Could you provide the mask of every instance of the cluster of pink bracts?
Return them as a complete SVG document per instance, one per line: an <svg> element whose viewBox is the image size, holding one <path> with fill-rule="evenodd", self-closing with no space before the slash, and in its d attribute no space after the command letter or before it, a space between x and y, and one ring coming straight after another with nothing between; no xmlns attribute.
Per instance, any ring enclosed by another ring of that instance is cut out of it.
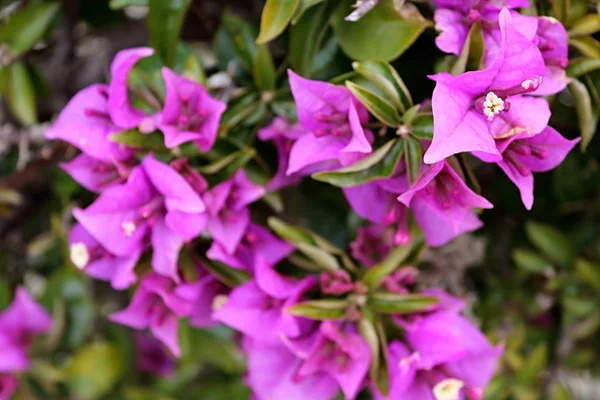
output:
<svg viewBox="0 0 600 400"><path fill-rule="evenodd" d="M79 156L61 166L82 186L100 195L86 208L72 211L77 222L70 235L72 263L92 277L110 282L115 290L138 286L128 307L109 316L111 320L139 330L148 330L175 356L179 356L178 327L180 319L187 318L193 327L208 327L221 322L243 333L242 347L248 358L247 382L257 399L331 399L341 390L348 400L368 386L378 399L480 400L492 376L502 348L492 346L480 331L460 315L463 302L438 289L422 289L418 293L436 298L438 303L410 315L392 315L393 322L404 330L403 338L390 337L385 351L390 377L389 393L384 395L368 376L374 353L358 328L364 301L372 291L402 295L414 291L415 269L405 266L383 280L377 288L367 288L352 270L293 276L283 274L276 266L295 251L295 247L252 221L250 205L268 193L296 183L312 173L346 167L372 154L373 134L368 128L370 113L345 87L306 79L289 71L289 81L297 108L298 124L279 117L258 132L259 139L273 142L279 153L278 171L265 188L251 181L242 168L230 178L211 187L187 159L142 152L110 140L110 135L131 129L147 134L162 132L167 150L193 141L201 152L209 152L217 139L219 123L227 105L211 96L204 86L163 67L166 95L145 97L147 108L134 107L127 78L138 61L153 54L148 47L121 51L111 65L112 82L88 87L74 97L45 136L66 141L83 151ZM486 162L496 162L518 187L527 209L533 204L533 171L545 171L557 166L578 140L568 141L547 125L551 113L544 96L565 87L566 35L560 23L546 18L521 17L515 10L501 9L488 1L437 1L436 22L441 33L437 42L440 49L459 55L471 24L481 20L485 46L484 69L455 76L443 73L432 77L437 83L433 94L434 140L422 143L427 150L418 177L411 184L402 163L392 177L343 190L353 210L373 225L360 228L350 248L362 271L380 263L395 246L411 243L407 218L412 212L429 246L443 245L458 235L482 226L473 209L489 208L493 205L468 187L446 158L467 151ZM345 298L355 301L341 318L324 321L290 314L285 310L308 299ZM244 271L251 279L233 289L221 282L200 260L204 257ZM150 249L152 270L140 277L134 268ZM173 369L171 357L164 357L164 364L141 367L163 374ZM194 241L209 242L210 249L198 256ZM155 344L140 338L140 348L156 351ZM193 263L193 273L183 273L183 258ZM507 1L509 7L521 7L527 1Z"/></svg>

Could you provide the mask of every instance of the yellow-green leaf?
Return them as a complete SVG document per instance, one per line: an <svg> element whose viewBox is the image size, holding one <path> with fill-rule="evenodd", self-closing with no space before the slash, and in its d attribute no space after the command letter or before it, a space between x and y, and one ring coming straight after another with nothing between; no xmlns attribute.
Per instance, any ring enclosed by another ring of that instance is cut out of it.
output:
<svg viewBox="0 0 600 400"><path fill-rule="evenodd" d="M6 90L5 95L8 106L12 114L24 125L31 125L37 122L37 112L34 86L26 65L23 61L19 61L8 66L5 71L6 85Z"/></svg>
<svg viewBox="0 0 600 400"><path fill-rule="evenodd" d="M268 42L277 37L287 26L295 12L301 0L267 0L262 12L260 30L259 36L256 41L260 44Z"/></svg>

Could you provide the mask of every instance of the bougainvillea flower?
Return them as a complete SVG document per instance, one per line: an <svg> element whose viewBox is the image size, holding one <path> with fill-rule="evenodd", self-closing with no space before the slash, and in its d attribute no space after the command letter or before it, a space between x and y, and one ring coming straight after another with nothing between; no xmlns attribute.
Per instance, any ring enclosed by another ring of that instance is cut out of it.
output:
<svg viewBox="0 0 600 400"><path fill-rule="evenodd" d="M212 236L223 248L229 254L233 254L241 241L250 223L250 215L247 206L262 197L266 190L261 186L255 184L248 179L243 169L240 169L232 178L217 185L205 194L205 199L207 206L209 217L207 229Z"/></svg>
<svg viewBox="0 0 600 400"><path fill-rule="evenodd" d="M210 150L216 141L220 119L226 107L225 103L210 96L205 87L198 83L177 75L171 69L164 67L162 71L167 91L159 129L163 131L166 147L171 148L190 141L194 141L202 152L206 152Z"/></svg>
<svg viewBox="0 0 600 400"><path fill-rule="evenodd" d="M317 373L300 377L297 372L303 360L295 355L280 342L269 343L260 341L250 340L248 346L248 374L246 378L256 400L282 399L291 400L332 400L338 392L338 385L327 373Z"/></svg>
<svg viewBox="0 0 600 400"><path fill-rule="evenodd" d="M500 12L499 20L502 39L500 50L495 62L484 70L467 72L458 76L442 73L431 77L437 82L433 94L432 102L434 119L434 138L424 157L426 163L431 164L442 160L456 153L475 151L488 153L500 160L500 154L496 148L494 138L506 138L525 131L532 135L539 133L546 127L551 113L545 99L522 95L533 92L539 88L546 71L541 53L537 47L514 28L509 11L505 9Z"/></svg>
<svg viewBox="0 0 600 400"><path fill-rule="evenodd" d="M302 178L313 173L333 169L340 166L338 160L329 160L316 163L301 169L289 175L287 173L291 151L296 140L309 133L299 124L291 124L283 118L277 116L268 127L263 128L258 131L258 137L263 141L273 141L277 149L278 155L278 165L276 174L269 182L266 188L270 191L275 191L290 185L298 184Z"/></svg>
<svg viewBox="0 0 600 400"><path fill-rule="evenodd" d="M175 361L172 356L164 347L162 343L152 336L146 333L136 332L135 336L136 348L136 368L141 371L149 373L157 376L168 377L172 375L175 371L176 365Z"/></svg>
<svg viewBox="0 0 600 400"><path fill-rule="evenodd" d="M141 256L141 249L138 249L127 255L119 256L110 253L79 224L76 224L73 228L69 236L70 250L70 257L72 262L78 269L83 270L89 275L97 279L111 282L111 286L118 291L129 287L137 281L137 277L134 272L134 269Z"/></svg>
<svg viewBox="0 0 600 400"><path fill-rule="evenodd" d="M498 15L502 7L506 7L510 9L525 7L529 4L529 0L514 0L499 2L487 0L468 0L464 1L444 0L436 0L437 8L434 17L436 28L440 33L436 39L436 44L439 49L445 52L460 55L472 26L476 22L481 22L481 30L485 45L485 52L484 59L493 62L498 53L498 47L500 40L498 21ZM510 10L511 14L515 20L516 28L531 41L535 35L537 24L537 20L531 17L521 16L518 12Z"/></svg>
<svg viewBox="0 0 600 400"><path fill-rule="evenodd" d="M219 298L225 299L221 296L229 293L230 289L226 286L213 275L207 271L206 267L201 262L197 262L196 272L197 280L194 282L188 282L178 285L175 291L177 295L193 303L192 311L189 320L191 326L203 328L214 326L218 323L213 317L213 312L216 305L218 305Z"/></svg>
<svg viewBox="0 0 600 400"><path fill-rule="evenodd" d="M16 390L18 384L18 380L16 376L12 375L8 375L0 374L0 400L11 400L12 396Z"/></svg>
<svg viewBox="0 0 600 400"><path fill-rule="evenodd" d="M110 140L108 136L121 130L111 119L109 114L108 97L108 87L103 84L94 84L78 92L69 102L61 112L56 120L45 133L47 139L58 139L68 142L93 158L108 162L115 160L122 160L130 158L132 154L130 150L125 147Z"/></svg>
<svg viewBox="0 0 600 400"><path fill-rule="evenodd" d="M219 242L214 241L206 256L211 259L220 261L232 267L253 272L257 256L261 256L268 264L275 265L294 251L294 247L287 242L283 241L274 235L268 230L256 224L250 224L247 229L242 239L233 254L228 254Z"/></svg>
<svg viewBox="0 0 600 400"><path fill-rule="evenodd" d="M316 278L308 277L303 280L297 282L294 292L286 299L273 297L264 292L255 281L250 281L234 289L228 297L224 305L215 311L214 318L219 321L243 333L253 339L258 341L277 342L281 340L281 335L292 338L297 337L305 333L313 326L313 321L293 316L285 312L286 308L293 306L303 299L305 293L316 286Z"/></svg>
<svg viewBox="0 0 600 400"><path fill-rule="evenodd" d="M355 152L364 153L371 153L372 133L363 129L362 124L368 123L369 117L368 112L364 106L358 102L347 88L324 82L314 81L303 78L289 69L288 73L292 92L296 103L299 122L309 133L305 134L296 141L291 149L288 167L286 174L290 175L310 165L329 160L338 160L346 154Z"/></svg>
<svg viewBox="0 0 600 400"><path fill-rule="evenodd" d="M143 278L130 303L126 308L109 316L109 320L140 330L147 329L171 351L177 357L181 356L178 338L178 319L189 316L194 304L175 294L175 283L170 279L152 272Z"/></svg>
<svg viewBox="0 0 600 400"><path fill-rule="evenodd" d="M553 95L563 90L570 81L566 74L565 68L567 67L569 61L568 56L568 35L566 29L559 21L551 17L543 16L538 18L538 26L536 40L544 60L546 67L546 72L541 87L533 94L540 95Z"/></svg>
<svg viewBox="0 0 600 400"><path fill-rule="evenodd" d="M492 208L493 206L489 201L473 192L462 180L446 161L423 166L416 180L410 189L397 199L412 210L418 223L423 230L426 242L432 246L441 246L460 234L479 228L483 224L470 208Z"/></svg>
<svg viewBox="0 0 600 400"><path fill-rule="evenodd" d="M347 399L354 399L362 387L370 365L371 353L368 345L352 325L348 325L346 329L342 329L337 323L327 321L322 323L319 330L320 334L298 372L299 376L307 377L319 372L328 374L338 383Z"/></svg>
<svg viewBox="0 0 600 400"><path fill-rule="evenodd" d="M497 148L502 155L502 160L497 161L498 166L504 171L509 178L519 189L523 203L527 209L531 209L534 199L533 192L534 180L532 172L543 172L551 170L560 164L569 152L582 138L578 138L571 140L566 139L552 127L547 127L542 132L534 136L530 136L525 133L519 134L510 138L496 141ZM495 161L484 154L474 153L481 159L488 162Z"/></svg>
<svg viewBox="0 0 600 400"><path fill-rule="evenodd" d="M143 47L123 50L117 53L110 66L111 80L109 88L108 104L110 116L116 125L123 129L129 129L139 127L142 132L149 133L155 130L156 126L156 121L159 117L158 113L154 115L148 115L143 110L135 108L130 101L129 94L128 78L131 71L138 62L142 59L152 56L154 52L153 48Z"/></svg>
<svg viewBox="0 0 600 400"><path fill-rule="evenodd" d="M155 271L178 281L177 266L178 253L184 242L193 238L200 234L206 224L205 203L184 178L171 167L156 160L151 154L143 160L142 165L133 169L128 180L125 184L112 187L104 191L96 201L85 210L75 209L73 214L80 224L105 248L111 253L118 256L129 256L145 248L149 234L154 249L152 263Z"/></svg>
<svg viewBox="0 0 600 400"><path fill-rule="evenodd" d="M125 163L116 161L112 162L108 162L91 157L84 153L82 153L69 162L64 162L60 163L60 167L71 176L74 180L87 189L93 192L99 193L111 186L124 183L128 178L131 168Z"/></svg>
<svg viewBox="0 0 600 400"><path fill-rule="evenodd" d="M355 240L350 243L350 249L353 257L367 267L373 266L383 261L394 246L393 233L386 225L371 225L370 226L360 227L357 230L357 236Z"/></svg>

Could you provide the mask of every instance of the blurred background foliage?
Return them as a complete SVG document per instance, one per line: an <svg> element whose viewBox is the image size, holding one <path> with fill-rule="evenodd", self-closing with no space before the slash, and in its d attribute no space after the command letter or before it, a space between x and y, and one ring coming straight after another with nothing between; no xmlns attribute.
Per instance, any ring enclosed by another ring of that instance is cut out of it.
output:
<svg viewBox="0 0 600 400"><path fill-rule="evenodd" d="M229 102L221 133L231 139L221 154L261 175L277 166L274 149L248 140L275 115L294 116L294 107L283 77L287 67L312 78L326 80L342 75L360 85L368 85L352 68L352 60L379 59L390 61L402 77L416 105L430 96L434 85L425 75L452 68L458 60L435 49L431 7L424 1L409 2L386 0L356 23L344 21L353 1L303 0L284 2L255 0L0 0L0 309L8 305L15 285L23 283L51 312L55 322L52 332L37 343L32 370L24 376L16 398L139 399L246 399L249 395L242 382L245 366L233 332L223 328L208 330L181 328L182 354L175 376L161 379L135 370L136 350L131 330L108 322L106 316L127 303L127 293L119 293L79 272L69 261L67 240L72 207L89 203L93 197L57 167L58 162L72 157L76 151L63 143L45 141L42 133L72 95L89 84L107 80L110 60L119 49L151 43L163 62L206 84ZM495 340L506 342L506 352L498 375L487 393L487 399L599 399L600 389L600 141L595 137L600 113L600 10L595 0L540 0L524 12L552 16L562 21L570 32L571 56L569 88L550 99L553 111L551 124L568 138L583 136L581 151L573 151L554 172L536 175L536 201L531 213L523 208L515 188L498 168L468 159L485 195L496 207L482 215L486 226L475 234L463 236L444 248L426 251L419 266L423 279L469 299L471 314ZM277 211L284 204L287 216L345 248L361 221L349 209L339 188L308 179L301 186L272 197L269 202ZM148 138L121 137L129 143L149 147ZM263 157L258 160L250 146L255 146ZM227 163L216 171L227 173Z"/></svg>

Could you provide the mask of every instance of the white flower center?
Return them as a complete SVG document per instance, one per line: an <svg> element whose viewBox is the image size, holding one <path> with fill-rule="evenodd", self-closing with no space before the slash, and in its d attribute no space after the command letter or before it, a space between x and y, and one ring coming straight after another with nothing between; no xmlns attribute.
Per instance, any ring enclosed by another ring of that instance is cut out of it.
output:
<svg viewBox="0 0 600 400"><path fill-rule="evenodd" d="M227 295L222 294L214 297L212 304L212 307L211 307L213 311L217 311L221 308L227 303L228 299Z"/></svg>
<svg viewBox="0 0 600 400"><path fill-rule="evenodd" d="M70 258L72 262L77 268L81 270L85 268L88 263L90 258L89 253L87 247L83 242L77 242L70 245Z"/></svg>
<svg viewBox="0 0 600 400"><path fill-rule="evenodd" d="M493 92L489 92L486 96L483 105L484 108L483 111L489 121L493 121L494 117L504 110L504 101Z"/></svg>
<svg viewBox="0 0 600 400"><path fill-rule="evenodd" d="M526 79L521 83L521 87L526 90L536 90L540 85L542 81L542 77L536 77L534 78Z"/></svg>
<svg viewBox="0 0 600 400"><path fill-rule="evenodd" d="M464 382L460 380L452 378L450 378L442 381L435 385L433 389L433 393L436 400L459 400L460 391L464 386Z"/></svg>
<svg viewBox="0 0 600 400"><path fill-rule="evenodd" d="M132 236L136 229L137 228L134 221L129 220L127 221L122 222L121 227L125 235L128 237Z"/></svg>

